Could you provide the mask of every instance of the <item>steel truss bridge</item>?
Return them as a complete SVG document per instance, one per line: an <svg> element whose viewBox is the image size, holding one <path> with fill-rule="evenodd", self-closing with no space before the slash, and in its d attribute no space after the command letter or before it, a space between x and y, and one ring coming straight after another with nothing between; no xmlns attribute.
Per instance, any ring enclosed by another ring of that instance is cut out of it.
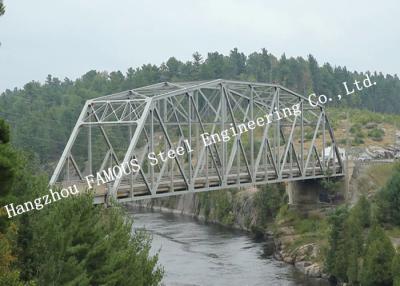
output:
<svg viewBox="0 0 400 286"><path fill-rule="evenodd" d="M88 100L84 106L50 181L50 185L67 186L75 184L82 189L87 188L85 176L93 174L94 180L95 203L108 202L110 198L123 202L197 192L320 178L331 176L343 176L344 168L330 123L323 105L312 106L306 97L277 84L246 82L219 79L200 82L164 82ZM135 158L141 167L139 171L123 176L105 184L96 185L96 173L117 165L127 164ZM159 154L179 147L179 155L164 162L158 157L158 165L150 164L149 153ZM220 134L224 130L231 132L229 140L222 140L206 146L200 134ZM264 126L256 125L258 117L264 117ZM300 115L294 115L293 105L298 105ZM330 146L333 152L326 154L325 148ZM273 113L270 124L266 116ZM242 132L247 125L247 132Z"/></svg>

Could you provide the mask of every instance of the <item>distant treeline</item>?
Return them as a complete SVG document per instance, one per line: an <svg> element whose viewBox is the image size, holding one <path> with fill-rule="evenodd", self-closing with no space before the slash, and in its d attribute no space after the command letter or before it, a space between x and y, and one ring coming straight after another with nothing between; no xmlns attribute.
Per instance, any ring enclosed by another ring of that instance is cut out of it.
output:
<svg viewBox="0 0 400 286"><path fill-rule="evenodd" d="M291 58L282 55L279 59L265 50L246 55L234 48L227 57L217 52L210 53L204 58L198 53L193 54L192 61L182 62L172 57L159 66L148 64L136 69L130 68L125 74L119 71L109 73L105 72L90 71L75 81L66 78L62 81L56 77L48 76L44 84L33 81L25 85L22 89L6 90L0 97L0 117L6 119L13 128L12 142L18 147L35 152L39 157L42 163L48 163L57 159L62 151L85 100L103 95L163 81L187 81L213 79L219 78L278 83L300 93L307 95L311 93L322 94L332 97L345 93L342 82L346 81L351 85L355 78L361 80L365 78L365 73L351 72L344 67L333 67L327 63L321 66L317 62L310 54L306 60L301 57ZM369 73L371 80L377 82L376 86L362 91L357 95L344 96L339 106L355 107L378 112L399 113L400 107L400 81L397 75L384 75L380 73Z"/></svg>

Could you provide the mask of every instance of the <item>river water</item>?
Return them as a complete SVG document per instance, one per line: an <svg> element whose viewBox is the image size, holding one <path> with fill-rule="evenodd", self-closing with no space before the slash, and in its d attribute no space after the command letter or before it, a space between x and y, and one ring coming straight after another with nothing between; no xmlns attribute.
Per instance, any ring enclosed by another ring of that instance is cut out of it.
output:
<svg viewBox="0 0 400 286"><path fill-rule="evenodd" d="M219 226L200 222L193 218L169 213L154 212L135 209L130 211L134 219L134 228L139 229L145 228L153 236L152 247L152 252L156 253L159 249L159 261L166 271L162 283L167 286L224 285L234 286L257 285L328 285L327 281L307 278L292 267L276 260L266 253L268 243L264 241L257 241L246 233L229 229Z"/></svg>

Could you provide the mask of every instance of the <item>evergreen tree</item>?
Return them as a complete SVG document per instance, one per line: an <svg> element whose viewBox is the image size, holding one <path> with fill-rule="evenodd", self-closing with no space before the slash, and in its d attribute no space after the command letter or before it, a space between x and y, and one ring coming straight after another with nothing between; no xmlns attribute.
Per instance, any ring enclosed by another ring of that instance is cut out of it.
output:
<svg viewBox="0 0 400 286"><path fill-rule="evenodd" d="M20 286L24 285L20 279L20 275L18 269L14 266L17 259L15 254L17 231L18 230L17 225L9 220L5 209L1 207L0 212L0 285L15 286ZM10 192L14 189L14 185L17 180L22 180L23 178L18 177L18 168L21 162L18 157L17 151L9 144L9 126L0 118L0 203L3 207L10 198Z"/></svg>
<svg viewBox="0 0 400 286"><path fill-rule="evenodd" d="M395 251L391 242L389 238L385 234L382 228L378 226L374 226L368 236L367 241L367 250L364 259L361 277L361 284L366 286L373 285L392 285L393 280L392 275L392 263Z"/></svg>
<svg viewBox="0 0 400 286"><path fill-rule="evenodd" d="M349 217L346 221L345 232L345 248L347 252L347 263L348 267L346 273L348 282L352 285L357 285L359 282L359 276L361 261L363 253L363 239L360 219L355 213L353 209Z"/></svg>
<svg viewBox="0 0 400 286"><path fill-rule="evenodd" d="M357 218L360 224L363 228L369 227L371 223L371 207L369 202L366 197L362 195L352 211Z"/></svg>
<svg viewBox="0 0 400 286"><path fill-rule="evenodd" d="M309 69L311 74L313 86L313 92L319 95L320 94L325 92L326 94L326 91L321 90L321 87L322 83L320 70L318 64L318 63L315 58L311 55L308 56Z"/></svg>
<svg viewBox="0 0 400 286"><path fill-rule="evenodd" d="M378 194L377 202L378 208L378 215L379 219L383 222L391 223L396 225L400 225L400 164L398 164L395 169L395 171L391 178L386 185Z"/></svg>
<svg viewBox="0 0 400 286"><path fill-rule="evenodd" d="M393 286L400 286L400 254L398 253L394 256L392 264L393 282Z"/></svg>
<svg viewBox="0 0 400 286"><path fill-rule="evenodd" d="M162 277L163 271L157 266L158 256L150 256L150 239L145 233L139 232L131 234L132 221L127 219L123 211L116 207L108 209L93 206L92 202L93 198L85 195L66 199L49 206L31 218L29 229L31 241L23 251L27 253L32 262L28 269L24 269L24 275L31 279L36 279L39 285L154 285L158 285Z"/></svg>
<svg viewBox="0 0 400 286"><path fill-rule="evenodd" d="M328 219L330 224L329 243L329 247L325 262L326 264L327 271L333 275L333 276L342 281L347 281L348 255L345 240L346 242L345 229L345 222L348 216L348 211L346 207L339 207L330 215Z"/></svg>

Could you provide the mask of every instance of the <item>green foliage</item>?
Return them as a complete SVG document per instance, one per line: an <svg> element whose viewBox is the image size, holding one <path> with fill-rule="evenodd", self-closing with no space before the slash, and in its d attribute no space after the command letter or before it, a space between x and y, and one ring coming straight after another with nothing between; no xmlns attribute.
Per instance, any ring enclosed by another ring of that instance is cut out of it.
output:
<svg viewBox="0 0 400 286"><path fill-rule="evenodd" d="M398 252L393 258L392 264L393 282L393 286L400 286L400 255Z"/></svg>
<svg viewBox="0 0 400 286"><path fill-rule="evenodd" d="M360 280L359 274L360 272L363 250L363 244L362 227L360 219L361 218L353 209L345 223L345 230L344 237L345 237L343 250L348 252L346 253L347 257L347 269L346 276L347 274L347 279L351 284L356 285Z"/></svg>
<svg viewBox="0 0 400 286"><path fill-rule="evenodd" d="M24 166L24 162L20 159L19 155L8 142L9 130L7 125L0 118L0 204L2 205L6 204L11 197L10 193L13 191L18 191L18 186L17 182L20 184L28 181L25 176L22 175L17 171ZM9 220L6 212L4 208L0 208L0 285L20 286L26 284L21 281L19 269L15 266L17 258L15 255L16 247L16 240L18 228L15 222ZM31 189L29 188L22 190L29 193Z"/></svg>
<svg viewBox="0 0 400 286"><path fill-rule="evenodd" d="M10 233L13 229L9 227L7 235L0 233L0 247L1 251L0 256L0 285L20 286L25 285L21 281L19 275L19 271L15 270L12 266L12 264L16 259L12 252L13 251L10 238ZM14 232L11 237L11 238L15 236Z"/></svg>
<svg viewBox="0 0 400 286"><path fill-rule="evenodd" d="M217 191L212 194L215 205L215 209L216 217L222 224L227 225L232 225L234 222L233 209L232 198L232 194L228 191Z"/></svg>
<svg viewBox="0 0 400 286"><path fill-rule="evenodd" d="M368 136L372 138L375 141L382 141L383 139L384 134L385 134L384 130L376 128L372 129L372 130L368 132Z"/></svg>
<svg viewBox="0 0 400 286"><path fill-rule="evenodd" d="M350 131L351 134L355 134L361 131L361 124L357 124L359 123L352 125L349 131Z"/></svg>
<svg viewBox="0 0 400 286"><path fill-rule="evenodd" d="M352 146L357 146L365 143L363 139L361 138L363 137L358 136L358 133L354 139L353 141L352 139Z"/></svg>
<svg viewBox="0 0 400 286"><path fill-rule="evenodd" d="M313 136L313 133L311 132L306 132L304 136L304 139L307 140L312 140Z"/></svg>
<svg viewBox="0 0 400 286"><path fill-rule="evenodd" d="M362 130L362 125L359 123L353 124L349 131L354 137L352 141L352 145L355 146L362 144L364 144L364 140L362 139L366 136L365 135Z"/></svg>
<svg viewBox="0 0 400 286"><path fill-rule="evenodd" d="M1 1L0 4L0 16L4 15L5 11L5 7L3 3Z"/></svg>
<svg viewBox="0 0 400 286"><path fill-rule="evenodd" d="M199 200L200 202L198 211L200 212L201 208L204 212L205 220L215 220L225 225L229 226L233 224L234 222L233 205L234 193L229 190L220 190L222 191L217 191L209 193L209 192L199 194Z"/></svg>
<svg viewBox="0 0 400 286"><path fill-rule="evenodd" d="M363 265L361 277L361 285L392 285L392 263L395 251L391 242L389 238L385 234L382 228L375 226L371 231L368 236L367 241L366 252Z"/></svg>
<svg viewBox="0 0 400 286"><path fill-rule="evenodd" d="M2 119L0 119L0 144L4 144L9 142L10 140L10 130L8 124Z"/></svg>
<svg viewBox="0 0 400 286"><path fill-rule="evenodd" d="M378 217L381 222L389 223L400 226L400 164L398 164L395 169L394 173L387 183L385 187L378 193L377 197Z"/></svg>
<svg viewBox="0 0 400 286"><path fill-rule="evenodd" d="M352 214L353 214L361 227L366 228L370 226L371 222L371 206L369 202L366 197L362 195L357 203L352 210Z"/></svg>
<svg viewBox="0 0 400 286"><path fill-rule="evenodd" d="M255 196L254 201L257 212L257 218L258 220L257 225L265 226L267 222L273 218L277 215L280 208L283 204L286 204L285 197L286 192L282 185L266 185L259 189Z"/></svg>
<svg viewBox="0 0 400 286"><path fill-rule="evenodd" d="M37 280L39 285L133 285L158 285L163 275L163 270L157 267L158 256L149 256L150 244L150 239L146 233L139 231L132 234L131 229L132 221L126 217L124 212L120 209L115 207L109 209L93 206L91 196L81 195L82 196L65 199L49 206L30 218L24 237L29 234L31 240L22 251L31 259L31 263L24 266L24 277Z"/></svg>
<svg viewBox="0 0 400 286"><path fill-rule="evenodd" d="M39 212L34 212L22 215L16 218L8 219L4 207L0 212L0 285L133 285L158 285L164 272L157 265L157 256L149 256L150 238L145 233L139 232L131 234L131 220L127 219L124 213L119 208L105 209L101 207L94 207L92 203L93 198L83 195L75 198L69 198L47 206ZM0 143L1 188L0 201L2 205L12 202L16 204L37 197L47 189L47 182L37 170L34 157L23 154L15 149L8 143Z"/></svg>
<svg viewBox="0 0 400 286"><path fill-rule="evenodd" d="M11 191L13 184L17 179L18 156L17 152L13 149L11 145L7 143L0 143L0 197L4 197L6 195Z"/></svg>
<svg viewBox="0 0 400 286"><path fill-rule="evenodd" d="M342 182L336 178L334 177L330 177L330 172L328 171L326 175L329 176L320 180L319 182L322 188L326 190L327 191L328 199L331 200L340 192L342 186Z"/></svg>
<svg viewBox="0 0 400 286"><path fill-rule="evenodd" d="M348 280L347 279L347 252L345 248L345 237L344 233L345 229L345 222L348 217L348 209L345 207L339 207L329 216L328 221L330 224L329 243L329 247L326 258L326 267L329 273L338 278L344 281Z"/></svg>
<svg viewBox="0 0 400 286"><path fill-rule="evenodd" d="M307 95L312 92L335 96L343 90L342 81L350 83L357 79L362 79L365 75L361 73L350 72L344 67L333 67L328 64L319 66L315 58L310 55L307 59L299 58L288 58L284 55L279 59L264 49L247 56L234 48L227 56L216 52L207 54L203 58L200 54L194 53L192 61L183 62L171 57L159 66L149 64L135 69L131 68L125 73L118 71L108 73L104 72L90 71L74 81L67 78L63 80L48 75L44 84L33 82L27 83L22 89L6 90L0 98L0 115L5 117L12 125L13 129L12 140L15 145L25 150L29 150L39 155L42 164L47 164L58 159L57 157L62 151L85 100L111 93L131 89L150 84L163 81L184 81L203 80L217 78L236 79L266 82L276 82L296 91ZM367 109L376 111L397 113L400 108L400 102L396 99L400 88L400 80L395 76L376 74L370 74L371 80L377 82L375 87L363 90L363 98L361 102L354 96L344 97L340 102L350 107ZM372 119L376 122L390 121L395 123L395 117L388 115L372 115L364 109L355 115L351 115L351 121L363 125ZM111 132L110 137L115 139L128 137L124 132L115 130ZM78 150L74 154L76 161L85 156L84 151ZM98 146L97 141L102 137L93 134L93 146ZM310 140L314 134L306 132L306 139ZM361 143L362 135L358 134L356 144ZM77 138L78 142L84 144L83 139ZM332 107L337 103L332 102Z"/></svg>
<svg viewBox="0 0 400 286"><path fill-rule="evenodd" d="M327 225L326 224L325 220L321 219L317 217L311 217L307 218L299 219L297 223L295 225L296 233L301 234L314 233L323 234L326 230Z"/></svg>
<svg viewBox="0 0 400 286"><path fill-rule="evenodd" d="M329 245L325 262L328 271L340 281L349 283L352 285L358 285L362 279L365 279L363 271L367 271L362 268L366 259L364 247L364 229L368 228L371 224L371 205L365 197L361 197L355 206L350 211L345 207L337 208L330 216L328 220L330 224ZM370 262L369 267L378 267L373 259ZM367 246L371 243L371 238L375 239L374 235L369 236Z"/></svg>

